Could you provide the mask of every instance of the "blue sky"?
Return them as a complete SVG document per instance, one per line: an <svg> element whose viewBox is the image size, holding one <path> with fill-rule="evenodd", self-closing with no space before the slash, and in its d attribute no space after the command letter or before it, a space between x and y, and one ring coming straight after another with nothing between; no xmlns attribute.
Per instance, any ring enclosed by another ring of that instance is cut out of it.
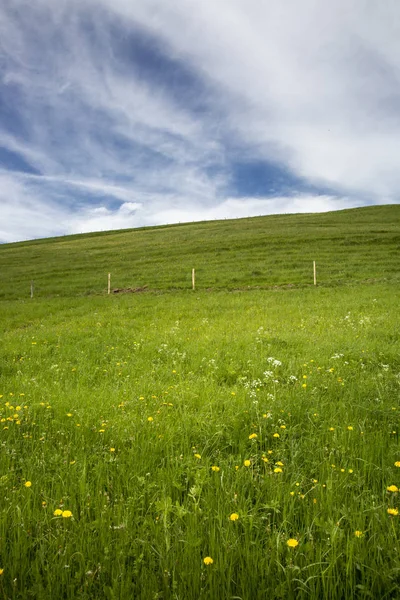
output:
<svg viewBox="0 0 400 600"><path fill-rule="evenodd" d="M0 243L64 234L189 221L294 212L315 212L375 204L399 203L400 176L400 5L397 0L372 3L367 0L319 2L312 0L288 0L284 2L247 0L70 0L4 0L0 5Z"/></svg>

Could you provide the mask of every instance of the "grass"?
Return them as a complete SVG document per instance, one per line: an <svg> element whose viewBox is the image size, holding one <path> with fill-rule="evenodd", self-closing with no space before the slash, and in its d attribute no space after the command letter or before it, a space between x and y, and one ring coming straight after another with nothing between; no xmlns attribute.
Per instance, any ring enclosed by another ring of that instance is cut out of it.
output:
<svg viewBox="0 0 400 600"><path fill-rule="evenodd" d="M104 293L107 287L107 273L111 271L113 288L147 287L154 290L191 289L191 269L196 268L197 289L269 288L278 285L307 286L313 283L312 261L316 259L319 284L327 286L349 284L362 280L399 281L400 217L400 205L368 207L322 214L282 215L121 231L0 245L0 299L17 299L28 298L30 294L30 281L34 280L36 297L90 295Z"/></svg>
<svg viewBox="0 0 400 600"><path fill-rule="evenodd" d="M398 273L393 268L387 281L363 282L350 281L351 285L258 289L241 292L223 290L175 291L131 295L76 297L78 280L67 297L55 297L56 284L48 288L48 297L1 302L0 391L0 598L25 599L213 599L396 598L400 596L399 526L400 496L399 399L400 371L398 317L399 294ZM370 266L390 256L390 244L366 244L363 252L371 255ZM40 263L40 250L52 242L33 244Z"/></svg>

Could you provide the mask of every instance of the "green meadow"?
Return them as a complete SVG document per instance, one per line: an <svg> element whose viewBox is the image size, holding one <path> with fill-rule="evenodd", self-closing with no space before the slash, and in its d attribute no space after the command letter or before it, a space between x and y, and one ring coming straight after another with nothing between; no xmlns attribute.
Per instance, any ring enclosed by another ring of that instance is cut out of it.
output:
<svg viewBox="0 0 400 600"><path fill-rule="evenodd" d="M0 599L162 600L347 599L394 599L400 597L400 338L399 334L400 276L400 206L384 206L316 215L287 215L123 231L0 245ZM147 288L141 293L107 294L107 271L112 273L112 288ZM191 290L191 269L196 267L196 291ZM312 260L317 262L317 286L313 285ZM34 297L30 299L30 280L35 282Z"/></svg>
<svg viewBox="0 0 400 600"><path fill-rule="evenodd" d="M282 215L179 225L71 236L0 245L0 298L9 300L30 298L30 281L34 282L34 296L40 298L103 294L107 289L107 274L111 271L111 287L116 288L138 288L146 286L150 290L186 290L191 288L191 271L196 268L196 285L199 290L244 289L252 288L267 289L276 286L307 286L313 283L313 260L317 265L317 280L319 285L345 285L355 281L400 281L399 257L400 239L400 204L347 210L322 214Z"/></svg>

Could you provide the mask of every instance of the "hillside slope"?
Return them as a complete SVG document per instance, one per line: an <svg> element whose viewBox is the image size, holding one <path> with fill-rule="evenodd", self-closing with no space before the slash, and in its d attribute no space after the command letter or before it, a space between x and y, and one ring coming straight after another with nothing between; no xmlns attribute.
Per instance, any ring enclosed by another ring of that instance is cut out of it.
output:
<svg viewBox="0 0 400 600"><path fill-rule="evenodd" d="M144 286L154 290L191 289L191 270L195 267L197 289L229 289L283 285L313 285L312 261L316 259L318 285L336 285L364 280L399 281L400 268L400 204L360 208L327 213L267 216L242 219L195 223L79 235L0 245L0 299L29 298L31 279L35 286L35 296L68 296L106 293L108 272L112 273L112 288L136 288Z"/></svg>

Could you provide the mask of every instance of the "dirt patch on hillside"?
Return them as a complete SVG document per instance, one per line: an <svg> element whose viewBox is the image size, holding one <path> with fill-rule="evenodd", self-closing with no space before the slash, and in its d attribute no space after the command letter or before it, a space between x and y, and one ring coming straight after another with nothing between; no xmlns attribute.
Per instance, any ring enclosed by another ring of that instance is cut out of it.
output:
<svg viewBox="0 0 400 600"><path fill-rule="evenodd" d="M147 285L135 288L116 288L112 289L112 293L114 294L131 293L139 293L144 292L148 290L148 286Z"/></svg>

